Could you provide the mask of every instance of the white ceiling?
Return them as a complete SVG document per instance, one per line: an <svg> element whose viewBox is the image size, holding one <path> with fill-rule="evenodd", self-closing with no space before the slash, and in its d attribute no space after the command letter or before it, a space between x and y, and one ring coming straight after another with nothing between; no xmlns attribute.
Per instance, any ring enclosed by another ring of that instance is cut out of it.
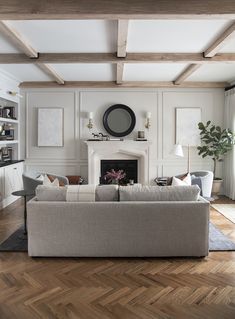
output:
<svg viewBox="0 0 235 319"><path fill-rule="evenodd" d="M123 77L124 81L171 81L175 79L184 69L187 65L188 64L180 64L176 63L172 64L164 64L166 63L159 64L155 64L150 63L146 64L125 64L124 69L124 75Z"/></svg>
<svg viewBox="0 0 235 319"><path fill-rule="evenodd" d="M229 22L224 20L156 20L158 21L150 20L132 20L130 22L127 45L127 52L186 52L188 53L203 52L210 43L217 36L220 31L228 26Z"/></svg>
<svg viewBox="0 0 235 319"><path fill-rule="evenodd" d="M9 24L17 30L21 35L33 48L42 53L59 53L66 52L88 53L117 52L117 21L107 20L41 20L39 21L10 21ZM129 27L127 45L127 52L184 52L189 53L203 52L216 38L222 32L231 24L231 21L223 20L130 20ZM124 80L129 81L173 81L185 68L188 64L173 63L146 64L125 64L124 69ZM116 70L114 65L108 64L50 64L65 81L114 81L116 77ZM235 63L230 64L217 64L205 65L200 68L187 79L193 81L226 81L231 82L235 80ZM51 79L35 66L27 64L28 65L0 65L0 68L22 81L47 81ZM4 37L0 36L0 53L19 53L19 51ZM235 53L235 37L220 52Z"/></svg>
<svg viewBox="0 0 235 319"><path fill-rule="evenodd" d="M90 63L92 64L50 64L53 68L62 78L67 80L68 81L114 81L115 79L115 66L111 64L94 64Z"/></svg>
<svg viewBox="0 0 235 319"><path fill-rule="evenodd" d="M39 21L35 21L10 21L9 24L17 30L31 45L35 49L39 52L95 52L116 52L117 34L117 21L101 20L63 20Z"/></svg>
<svg viewBox="0 0 235 319"><path fill-rule="evenodd" d="M29 64L13 64L5 65L7 64L2 64L1 66L0 64L0 69L1 69L7 73L8 73L21 82L24 81L51 81L51 78L48 76L36 66Z"/></svg>
<svg viewBox="0 0 235 319"><path fill-rule="evenodd" d="M208 65L204 65L200 67L200 68L187 79L187 81L223 81L227 81L231 83L235 78L235 64L230 64L222 63L220 64Z"/></svg>

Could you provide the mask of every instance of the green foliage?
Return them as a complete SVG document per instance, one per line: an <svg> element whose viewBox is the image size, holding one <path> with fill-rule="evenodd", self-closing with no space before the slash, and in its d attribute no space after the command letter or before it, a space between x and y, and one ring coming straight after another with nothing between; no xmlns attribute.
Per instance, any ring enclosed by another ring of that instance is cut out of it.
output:
<svg viewBox="0 0 235 319"><path fill-rule="evenodd" d="M216 163L223 161L223 157L227 152L231 150L233 145L235 142L235 136L233 132L229 129L224 129L222 130L220 126L213 125L209 120L205 125L201 122L197 124L200 131L200 135L202 146L198 146L197 148L199 152L197 153L204 158L210 156L214 162L214 175L215 177Z"/></svg>

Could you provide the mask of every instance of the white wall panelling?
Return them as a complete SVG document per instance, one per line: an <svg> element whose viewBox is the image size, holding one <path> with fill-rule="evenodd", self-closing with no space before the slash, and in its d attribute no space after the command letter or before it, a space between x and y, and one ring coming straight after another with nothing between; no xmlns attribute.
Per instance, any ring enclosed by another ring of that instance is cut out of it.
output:
<svg viewBox="0 0 235 319"><path fill-rule="evenodd" d="M31 92L27 94L26 101L26 158L31 160L32 159L44 159L53 160L53 161L66 159L69 160L76 160L77 126L77 113L76 96L75 92L65 92L58 91L54 92ZM64 147L37 147L37 114L38 108L44 108L42 107L48 108L53 107L64 108Z"/></svg>
<svg viewBox="0 0 235 319"><path fill-rule="evenodd" d="M127 138L132 139L136 137L138 130L145 130L147 138L152 142L150 148L150 179L152 183L155 176L169 176L185 172L187 167L187 148L184 158L177 158L169 154L175 142L175 107L200 107L202 111L202 121L211 120L217 124L223 124L224 93L223 89L127 89L120 88L114 89L78 89L59 88L57 89L26 89L21 92L26 94L26 99L21 99L22 121L22 136L24 136L24 119L26 114L26 124L27 130L25 138L27 146L26 150L22 146L22 152L27 153L26 169L34 169L64 174L80 174L87 179L87 147L84 141L91 136L92 132L105 132L102 123L102 117L105 110L113 104L125 104L132 108L136 115L136 126L134 130ZM36 120L36 107L63 107L65 111L65 145L61 148L38 148L36 144L36 135L37 131ZM209 159L203 160L197 154L196 147L191 147L191 170L212 169L212 163ZM94 127L90 132L87 126L87 115L90 111L94 112ZM149 130L144 129L145 119L145 114L148 111L152 113L151 126Z"/></svg>

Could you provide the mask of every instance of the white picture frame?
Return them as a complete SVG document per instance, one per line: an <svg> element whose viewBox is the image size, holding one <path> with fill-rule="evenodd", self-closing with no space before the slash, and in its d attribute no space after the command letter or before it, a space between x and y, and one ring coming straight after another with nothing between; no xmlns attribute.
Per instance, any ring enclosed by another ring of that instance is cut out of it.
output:
<svg viewBox="0 0 235 319"><path fill-rule="evenodd" d="M59 108L55 107L48 108L44 107L46 108L38 108L38 147L63 147L64 143L64 112L63 108Z"/></svg>
<svg viewBox="0 0 235 319"><path fill-rule="evenodd" d="M183 146L196 146L200 145L200 132L198 128L198 123L201 122L201 108L197 107L191 108L184 108L178 107L180 108L176 108L176 144L179 144Z"/></svg>

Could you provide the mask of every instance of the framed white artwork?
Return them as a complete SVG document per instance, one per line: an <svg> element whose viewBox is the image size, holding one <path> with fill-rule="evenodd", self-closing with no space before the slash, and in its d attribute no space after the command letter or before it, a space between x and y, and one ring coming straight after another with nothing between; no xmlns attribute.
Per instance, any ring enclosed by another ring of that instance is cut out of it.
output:
<svg viewBox="0 0 235 319"><path fill-rule="evenodd" d="M41 147L62 147L64 143L63 139L64 131L64 116L64 112L63 108L59 108L54 107L50 108L38 108L38 146Z"/></svg>
<svg viewBox="0 0 235 319"><path fill-rule="evenodd" d="M183 146L196 146L200 145L200 132L198 128L198 123L201 122L201 108L176 108L176 144L180 144Z"/></svg>

